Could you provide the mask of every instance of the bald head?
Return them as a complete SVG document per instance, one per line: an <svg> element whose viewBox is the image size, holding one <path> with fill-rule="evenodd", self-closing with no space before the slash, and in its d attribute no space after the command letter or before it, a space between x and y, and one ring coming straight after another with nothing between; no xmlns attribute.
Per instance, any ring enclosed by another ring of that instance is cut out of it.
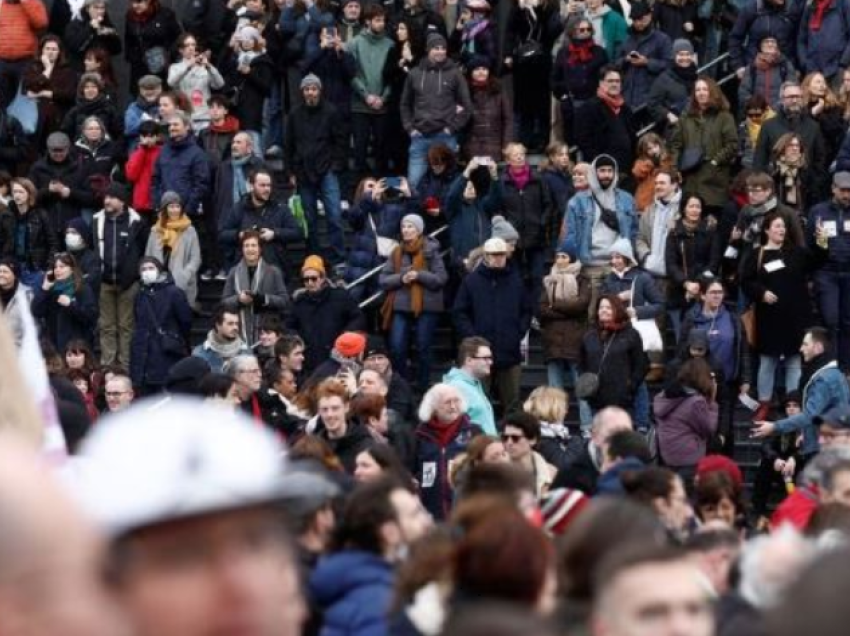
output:
<svg viewBox="0 0 850 636"><path fill-rule="evenodd" d="M59 633L69 636L106 636L124 633L122 621L104 586L105 554L103 541L49 472L39 456L5 435L0 441L0 633L26 633L35 636L49 636Z"/></svg>

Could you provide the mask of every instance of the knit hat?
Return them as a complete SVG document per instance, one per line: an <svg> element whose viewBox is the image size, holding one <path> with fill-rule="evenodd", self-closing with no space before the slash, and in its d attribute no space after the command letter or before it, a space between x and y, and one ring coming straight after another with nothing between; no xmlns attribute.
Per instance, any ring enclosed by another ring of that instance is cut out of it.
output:
<svg viewBox="0 0 850 636"><path fill-rule="evenodd" d="M65 228L65 232L69 231L73 231L80 235L87 245L91 245L90 234L90 228L82 217L78 216L67 221Z"/></svg>
<svg viewBox="0 0 850 636"><path fill-rule="evenodd" d="M834 174L832 182L834 186L840 189L846 189L850 188L850 172L844 171L839 171Z"/></svg>
<svg viewBox="0 0 850 636"><path fill-rule="evenodd" d="M338 353L347 358L356 358L366 350L366 338L363 334L356 332L346 332L337 337L334 343L334 348Z"/></svg>
<svg viewBox="0 0 850 636"><path fill-rule="evenodd" d="M104 86L103 80L99 73L94 72L84 73L80 78L78 85L80 91L85 85L89 83L93 83L97 85L99 89L103 90Z"/></svg>
<svg viewBox="0 0 850 636"><path fill-rule="evenodd" d="M420 235L424 232L424 222L421 216L417 214L408 214L403 217L401 223L408 223L416 227L417 230Z"/></svg>
<svg viewBox="0 0 850 636"><path fill-rule="evenodd" d="M544 529L551 535L557 536L563 534L571 523L578 517L581 512L589 503L590 499L580 491L567 488L559 488L551 491L544 497L541 508L544 522Z"/></svg>
<svg viewBox="0 0 850 636"><path fill-rule="evenodd" d="M508 249L506 242L500 238L491 238L484 242L483 250L485 254L503 254L507 253Z"/></svg>
<svg viewBox="0 0 850 636"><path fill-rule="evenodd" d="M636 266L637 264L631 243L627 238L620 237L611 245L610 252L612 256L616 253L625 258L632 266Z"/></svg>
<svg viewBox="0 0 850 636"><path fill-rule="evenodd" d="M713 454L704 456L697 464L696 475L698 477L714 472L724 472L731 478L737 490L741 490L743 486L743 478L741 470L734 461L722 455Z"/></svg>
<svg viewBox="0 0 850 636"><path fill-rule="evenodd" d="M447 42L446 38L439 33L435 32L431 32L427 37L426 44L426 50L429 51L435 47L440 46L443 48L447 48Z"/></svg>
<svg viewBox="0 0 850 636"><path fill-rule="evenodd" d="M314 74L310 73L303 78L300 84L300 89L302 90L310 86L316 86L320 89L322 89L322 83L318 76Z"/></svg>
<svg viewBox="0 0 850 636"><path fill-rule="evenodd" d="M201 381L207 375L211 373L211 369L209 363L205 360L196 356L188 356L173 365L169 370L166 378L165 385L166 390L171 394L194 395L199 395L200 391L199 386Z"/></svg>
<svg viewBox="0 0 850 636"><path fill-rule="evenodd" d="M61 149L69 149L71 144L69 137L65 133L57 131L50 134L47 139L46 143L48 150Z"/></svg>
<svg viewBox="0 0 850 636"><path fill-rule="evenodd" d="M652 9L645 3L640 0L636 1L631 4L629 16L632 21L641 19L652 12Z"/></svg>
<svg viewBox="0 0 850 636"><path fill-rule="evenodd" d="M507 242L518 242L520 237L518 233L511 223L506 220L504 216L499 215L492 217L491 226L491 238L499 238Z"/></svg>
<svg viewBox="0 0 850 636"><path fill-rule="evenodd" d="M11 257L4 257L0 259L0 266L4 266L11 270L15 276L17 280L20 276L20 265L17 260Z"/></svg>
<svg viewBox="0 0 850 636"><path fill-rule="evenodd" d="M238 33L238 40L242 42L251 41L257 41L261 40L261 35L259 31L255 27L249 26L243 26Z"/></svg>
<svg viewBox="0 0 850 636"><path fill-rule="evenodd" d="M708 332L703 329L693 329L689 334L687 343L689 348L696 349L701 349L708 352L709 346Z"/></svg>
<svg viewBox="0 0 850 636"><path fill-rule="evenodd" d="M323 260L320 256L316 255L309 255L305 260L302 266L301 271L302 273L307 270L311 270L316 271L320 273L324 276L326 274Z"/></svg>
<svg viewBox="0 0 850 636"><path fill-rule="evenodd" d="M367 338L367 342L364 359L372 356L376 356L380 355L389 357L389 351L385 341L381 336L369 334Z"/></svg>
<svg viewBox="0 0 850 636"><path fill-rule="evenodd" d="M674 58L676 54L682 52L686 52L692 55L694 54L694 48L692 44L689 40L682 38L675 40L673 44L673 52Z"/></svg>
<svg viewBox="0 0 850 636"><path fill-rule="evenodd" d="M476 54L471 57L469 61L466 65L466 67L470 72L478 68L485 68L491 71L491 63L489 58L485 55L480 54Z"/></svg>
<svg viewBox="0 0 850 636"><path fill-rule="evenodd" d="M569 242L565 240L560 246L557 251L557 253L567 254L569 257L571 262L576 262L578 259L577 251L577 247L574 241L570 240Z"/></svg>
<svg viewBox="0 0 850 636"><path fill-rule="evenodd" d="M162 79L155 75L148 74L141 77L138 81L138 87L141 89L153 89L162 87Z"/></svg>
<svg viewBox="0 0 850 636"><path fill-rule="evenodd" d="M107 188L105 192L105 197L109 197L116 198L122 201L122 202L126 202L128 198L128 193L126 187L119 183L113 181Z"/></svg>
<svg viewBox="0 0 850 636"><path fill-rule="evenodd" d="M173 191L168 190L164 193L161 198L160 205L160 209L165 209L170 205L174 203L182 205L182 200L179 194Z"/></svg>

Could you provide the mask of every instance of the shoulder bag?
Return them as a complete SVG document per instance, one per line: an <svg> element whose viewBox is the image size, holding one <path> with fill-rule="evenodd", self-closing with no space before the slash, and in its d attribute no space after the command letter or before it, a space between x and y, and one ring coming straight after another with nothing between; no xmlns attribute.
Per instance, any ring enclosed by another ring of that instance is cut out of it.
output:
<svg viewBox="0 0 850 636"><path fill-rule="evenodd" d="M757 344L757 325L755 307L755 303L753 303L741 314L740 318L748 345L752 348L755 348ZM756 274L760 270L763 259L764 248L760 247L757 259L757 265Z"/></svg>
<svg viewBox="0 0 850 636"><path fill-rule="evenodd" d="M370 224L376 237L378 254L383 258L388 259L395 249L399 245L398 241L391 238L385 237L379 235L373 218L371 214L368 214Z"/></svg>
<svg viewBox="0 0 850 636"><path fill-rule="evenodd" d="M587 400L595 397L598 392L600 384L599 376L601 373L605 359L609 350L615 339L617 334L615 332L604 348L599 367L599 373L587 372L580 374L575 383L575 393L578 399Z"/></svg>
<svg viewBox="0 0 850 636"><path fill-rule="evenodd" d="M632 325L639 334L643 344L643 350L646 352L659 352L663 350L663 340L655 318L645 319L638 319L636 316L631 319ZM630 302L630 307L634 309L634 297L637 275L632 283Z"/></svg>
<svg viewBox="0 0 850 636"><path fill-rule="evenodd" d="M186 355L187 351L186 345L184 339L178 334L167 331L160 327L155 315L149 303L148 303L141 297L140 302L144 303L148 313L154 325L156 334L158 335L161 348L163 353L177 357L182 357Z"/></svg>

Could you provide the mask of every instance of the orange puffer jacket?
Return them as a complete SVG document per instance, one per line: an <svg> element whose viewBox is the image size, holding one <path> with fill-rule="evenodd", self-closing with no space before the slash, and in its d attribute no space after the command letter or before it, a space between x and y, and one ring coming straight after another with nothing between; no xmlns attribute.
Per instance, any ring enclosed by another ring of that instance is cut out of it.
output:
<svg viewBox="0 0 850 636"><path fill-rule="evenodd" d="M34 57L37 51L39 32L47 27L48 17L45 6L41 0L21 0L20 3L12 4L3 1L0 5L0 59L7 61L14 61Z"/></svg>

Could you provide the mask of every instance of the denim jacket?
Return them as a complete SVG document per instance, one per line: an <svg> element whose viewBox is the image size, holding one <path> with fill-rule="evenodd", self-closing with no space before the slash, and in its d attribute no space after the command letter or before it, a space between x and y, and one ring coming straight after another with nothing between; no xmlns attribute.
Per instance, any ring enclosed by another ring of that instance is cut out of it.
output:
<svg viewBox="0 0 850 636"><path fill-rule="evenodd" d="M567 207L566 218L566 235L565 242L570 242L577 246L579 260L583 263L588 263L592 262L591 253L592 234L595 217L595 202L589 191L579 193L572 197ZM636 238L638 226L633 196L623 190L617 189L615 194L617 218L619 223L620 237L626 238L633 244Z"/></svg>

